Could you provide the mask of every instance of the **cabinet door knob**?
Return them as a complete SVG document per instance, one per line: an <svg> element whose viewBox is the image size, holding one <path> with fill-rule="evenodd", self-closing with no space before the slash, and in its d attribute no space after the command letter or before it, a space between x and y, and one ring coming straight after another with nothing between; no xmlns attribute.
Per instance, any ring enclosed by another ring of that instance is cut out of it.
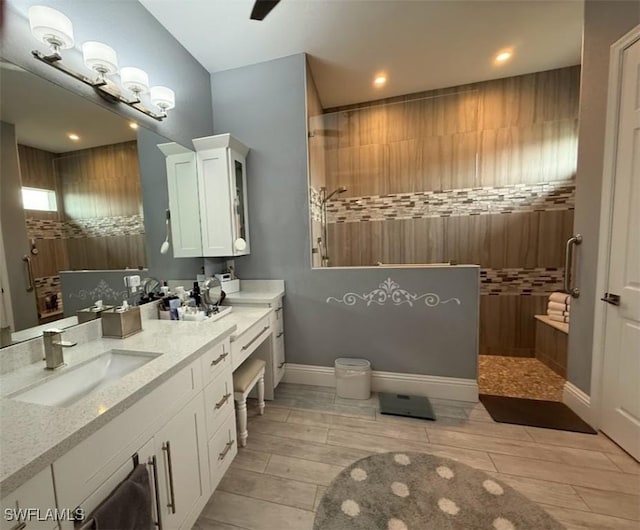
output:
<svg viewBox="0 0 640 530"><path fill-rule="evenodd" d="M278 369L282 368L285 364L284 360L283 362L282 362L278 365Z"/></svg>
<svg viewBox="0 0 640 530"><path fill-rule="evenodd" d="M284 335L284 331L282 331L278 333L276 337L277 338L279 338Z"/></svg>

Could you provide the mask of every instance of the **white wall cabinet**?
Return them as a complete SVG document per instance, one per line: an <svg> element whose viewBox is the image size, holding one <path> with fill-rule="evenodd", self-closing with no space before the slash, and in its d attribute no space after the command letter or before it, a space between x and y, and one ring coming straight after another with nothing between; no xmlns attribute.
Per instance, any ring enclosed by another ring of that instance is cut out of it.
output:
<svg viewBox="0 0 640 530"><path fill-rule="evenodd" d="M246 155L250 149L228 134L193 139L196 153L176 143L159 144L158 148L165 154L169 200L173 257L230 257L250 254L250 243L248 223L246 168Z"/></svg>
<svg viewBox="0 0 640 530"><path fill-rule="evenodd" d="M196 156L194 152L176 143L159 144L158 147L166 157L167 178L169 201L172 249L174 257L202 257L202 239L200 225L200 216L198 192L198 182L196 164Z"/></svg>
<svg viewBox="0 0 640 530"><path fill-rule="evenodd" d="M250 253L248 222L246 173L246 155L250 149L229 134L222 134L193 140L196 151L203 256L212 257L243 256Z"/></svg>

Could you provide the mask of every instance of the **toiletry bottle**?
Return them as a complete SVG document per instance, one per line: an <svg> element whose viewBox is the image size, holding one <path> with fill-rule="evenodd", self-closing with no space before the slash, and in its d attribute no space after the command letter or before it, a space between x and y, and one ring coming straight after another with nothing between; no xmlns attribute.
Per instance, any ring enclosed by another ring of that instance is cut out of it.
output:
<svg viewBox="0 0 640 530"><path fill-rule="evenodd" d="M201 303L201 297L199 284L196 280L193 285L192 294L195 304L196 307L200 307Z"/></svg>

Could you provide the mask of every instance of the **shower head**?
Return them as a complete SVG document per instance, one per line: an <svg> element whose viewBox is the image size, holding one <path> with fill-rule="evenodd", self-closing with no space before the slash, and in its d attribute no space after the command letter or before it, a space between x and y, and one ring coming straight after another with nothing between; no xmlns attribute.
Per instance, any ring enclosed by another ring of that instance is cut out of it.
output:
<svg viewBox="0 0 640 530"><path fill-rule="evenodd" d="M329 195L326 195L326 188L321 188L324 192L325 196L322 202L325 203L329 201L334 195L343 193L347 191L347 189L345 186L341 186L336 189L332 191Z"/></svg>

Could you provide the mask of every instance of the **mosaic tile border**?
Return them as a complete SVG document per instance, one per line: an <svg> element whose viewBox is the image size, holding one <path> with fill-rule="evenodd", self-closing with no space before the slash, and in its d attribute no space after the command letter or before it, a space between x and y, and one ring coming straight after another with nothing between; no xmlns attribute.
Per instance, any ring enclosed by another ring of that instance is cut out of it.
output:
<svg viewBox="0 0 640 530"><path fill-rule="evenodd" d="M61 281L60 276L49 276L45 277L34 278L34 285L38 301L38 305L41 312L47 312L45 305L45 297L52 295L57 295L57 302L56 306L57 310L62 311L63 307Z"/></svg>
<svg viewBox="0 0 640 530"><path fill-rule="evenodd" d="M343 223L388 220L500 214L516 212L524 212L562 210L570 210L574 208L575 192L575 180L531 184L519 184L496 187L468 188L458 189L343 198L338 198L327 204L328 223Z"/></svg>
<svg viewBox="0 0 640 530"><path fill-rule="evenodd" d="M549 294L553 292L563 290L564 268L504 268L500 269L480 268L480 295L530 295Z"/></svg>
<svg viewBox="0 0 640 530"><path fill-rule="evenodd" d="M125 235L141 235L145 234L143 215L135 215L77 219L69 221L61 221L26 218L27 237L38 239L64 239L94 237L101 237Z"/></svg>
<svg viewBox="0 0 640 530"><path fill-rule="evenodd" d="M312 221L321 222L322 218L322 202L321 195L320 191L312 187L309 188L310 208L310 213Z"/></svg>

